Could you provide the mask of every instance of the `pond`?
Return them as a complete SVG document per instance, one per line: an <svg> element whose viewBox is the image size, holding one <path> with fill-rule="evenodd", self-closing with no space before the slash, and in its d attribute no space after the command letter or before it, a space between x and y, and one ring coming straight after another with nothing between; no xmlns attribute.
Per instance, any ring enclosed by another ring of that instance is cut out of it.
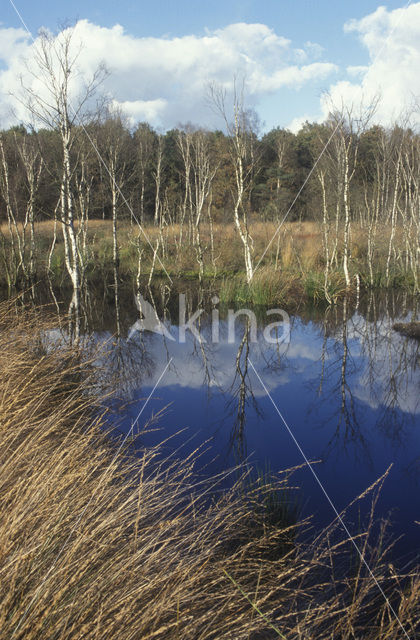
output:
<svg viewBox="0 0 420 640"><path fill-rule="evenodd" d="M267 309L249 308L246 313L220 305L217 298L191 291L185 296L167 292L157 297L144 292L142 320L133 299L128 298L119 317L117 339L110 315L97 313L95 339L109 342L104 362L117 397L112 406L114 423L124 435L136 435L136 447L162 445L162 456L186 457L197 450L196 472L213 475L237 465L276 472L303 464L293 477L300 516L312 515L315 530L331 521L345 507L388 470L376 509L377 517L390 517L393 535L402 536L393 551L401 559L418 552L419 544L420 418L420 350L418 341L401 336L392 329L395 321L416 318L415 301L394 294L380 298L371 296L361 301L347 301L323 311L305 309L298 313L267 315ZM357 533L364 506L344 516L350 532ZM193 316L185 332L179 326ZM152 301L156 322L150 325ZM109 326L99 326L106 316Z"/></svg>
<svg viewBox="0 0 420 640"><path fill-rule="evenodd" d="M403 565L419 552L420 512L420 342L397 334L392 324L417 318L416 300L395 292L379 297L367 294L362 300L348 300L327 309L304 309L290 313L250 307L246 312L220 304L214 294L186 286L180 297L178 290L159 287L153 292L145 289L141 299L131 293L120 295L117 315L111 297L90 295L90 311L85 317L85 332L106 345L102 361L105 383L116 394L112 404L112 423L122 437L135 435L135 448L161 444L161 455L186 458L196 451L196 473L210 475L235 467L279 472L299 465L291 483L300 489L293 495L301 518L311 514L314 532L331 522L353 500L388 470L376 508L377 518L390 518L392 534L400 538L394 547L394 557ZM349 531L356 535L369 504L360 503L343 516Z"/></svg>

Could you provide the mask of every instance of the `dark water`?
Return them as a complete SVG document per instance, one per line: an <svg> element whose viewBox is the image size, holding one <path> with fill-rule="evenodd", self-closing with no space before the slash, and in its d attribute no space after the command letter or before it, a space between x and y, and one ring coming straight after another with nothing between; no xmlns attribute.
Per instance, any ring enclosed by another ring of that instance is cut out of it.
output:
<svg viewBox="0 0 420 640"><path fill-rule="evenodd" d="M304 463L304 457L315 462L313 469L334 506L340 511L390 468L382 489L376 511L378 517L391 517L393 534L404 537L396 544L395 552L400 558L419 550L420 493L420 349L417 341L400 336L391 328L395 320L417 317L413 304L395 297L386 299L367 299L358 304L350 301L324 312L308 311L290 316L290 340L270 345L263 336L264 326L280 318L266 316L266 309L255 309L258 325L255 342L245 315L236 319L234 338L228 339L227 311L208 301L202 305L206 310L196 324L204 341L200 341L187 330L184 343L180 343L177 311L159 303L156 307L159 317L165 317L166 336L148 331L138 331L135 323L138 313L132 301L125 309L119 340L115 340L106 358L106 366L120 399L113 404L115 422L124 435L133 430L139 447L163 443L163 455L185 457L198 448L200 453L196 468L207 475L236 465L246 464L276 472ZM330 522L336 514L306 463L294 476L301 515L313 514L315 528ZM219 342L212 340L212 307L219 310ZM351 533L357 533L359 515L352 511L345 518ZM200 301L192 300L186 316L196 310ZM95 335L102 340L110 337L110 331L101 331ZM358 508L362 514L370 505L362 503ZM147 432L141 432L148 421L152 424Z"/></svg>
<svg viewBox="0 0 420 640"><path fill-rule="evenodd" d="M389 469L376 509L376 517L391 517L393 535L401 536L394 551L402 563L420 550L420 481L420 342L399 335L391 328L395 321L417 318L416 300L409 300L395 293L383 298L367 297L359 302L348 301L327 310L304 310L290 315L290 339L270 345L264 337L264 327L280 317L267 317L266 309L254 309L258 325L255 337L244 315L236 319L234 335L228 336L227 308L211 302L211 293L203 297L193 291L186 296L187 318L200 307L205 309L196 325L205 341L200 341L188 330L183 343L179 341L178 296L163 290L154 300L157 315L163 319L166 335L140 330L136 324L139 314L131 294L121 304L118 318L106 297L92 298L89 328L97 341L108 341L107 354L103 360L105 381L118 395L113 404L113 420L122 434L135 433L138 448L163 442L162 454L184 458L197 448L200 453L196 466L199 472L208 474L245 464L275 472L304 464L293 477L301 515L313 514L314 529L329 523L335 516L326 494L339 512ZM366 501L344 516L350 533L357 533L364 510L368 511L370 504ZM212 331L212 309L219 312L219 341L215 343ZM313 468L325 493L304 460L314 461ZM278 336L285 335L281 326Z"/></svg>

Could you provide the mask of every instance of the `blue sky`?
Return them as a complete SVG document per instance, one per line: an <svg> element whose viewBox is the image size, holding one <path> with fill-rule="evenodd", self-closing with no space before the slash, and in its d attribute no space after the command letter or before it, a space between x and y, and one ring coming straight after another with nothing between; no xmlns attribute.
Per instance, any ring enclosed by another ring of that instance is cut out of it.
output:
<svg viewBox="0 0 420 640"><path fill-rule="evenodd" d="M187 120L215 126L214 116L206 111L203 98L206 76L210 73L211 79L226 84L229 68L213 74L212 63L219 56L232 56L231 73L251 73L249 103L256 108L267 129L277 125L288 126L306 118L322 120L327 108L320 98L323 91L331 89L335 100L360 100L360 95L374 93L376 81L386 103L378 117L383 119L395 117L402 107L397 96L403 92L405 101L418 95L418 66L420 50L420 3L387 2L385 6L372 0L339 2L300 0L214 0L210 3L186 1L156 0L152 2L103 0L66 2L49 0L37 3L26 0L15 0L15 4L33 36L41 26L54 30L67 19L89 21L82 30L86 49L99 50L97 44L102 37L106 43L105 61L114 76L105 88L133 119L150 119L155 126L166 128ZM173 45L180 57L185 44L185 56L197 56L186 70L193 82L174 76L169 64L163 67L153 55L154 43L157 56L170 57ZM1 30L23 27L9 0L3 0L0 12ZM125 62L121 60L121 51L134 41L133 56L143 58L129 80ZM17 37L3 55L0 39L0 63L2 68L17 73L11 47L19 45ZM269 32L278 39L274 47L263 45ZM0 78L0 92L6 93L10 75ZM375 57L388 37L390 42L379 55L380 61L376 65ZM266 31L254 32L249 25L262 24ZM109 31L118 24L124 29L117 34ZM248 25L249 29L229 28L238 23ZM344 27L352 20L358 21L352 30ZM411 52L408 60L405 48L408 40ZM214 47L214 58L208 55L208 47ZM395 86L395 78L404 83L403 87ZM132 89L133 79L137 85L136 93ZM401 75L401 60L406 66ZM282 46L281 39L291 41ZM8 121L4 110L2 121ZM172 76L174 84L169 91ZM193 43L186 36L193 36ZM205 40L212 37L210 44Z"/></svg>
<svg viewBox="0 0 420 640"><path fill-rule="evenodd" d="M42 26L54 28L66 19L74 21L83 17L101 25L110 27L117 23L121 24L132 34L138 36L178 36L203 33L206 27L213 30L235 22L263 23L275 29L277 33L293 40L298 44L308 40L320 42L333 54L348 60L352 55L363 55L353 38L346 38L345 47L343 40L343 24L353 18L360 18L376 10L382 4L390 10L405 6L405 2L396 0L381 3L373 0L361 0L333 2L325 0L214 0L208 3L197 0L161 0L147 1L107 0L85 1L75 0L71 2L60 0L45 0L36 3L30 0L15 0L15 4L33 35ZM8 0L2 0L1 19L4 25L17 27L21 24Z"/></svg>

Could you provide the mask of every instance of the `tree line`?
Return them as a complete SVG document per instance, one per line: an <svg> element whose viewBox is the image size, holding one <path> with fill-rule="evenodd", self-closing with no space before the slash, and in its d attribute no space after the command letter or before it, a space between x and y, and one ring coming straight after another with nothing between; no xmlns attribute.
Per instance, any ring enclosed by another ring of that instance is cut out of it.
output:
<svg viewBox="0 0 420 640"><path fill-rule="evenodd" d="M232 137L221 131L210 131L187 124L161 134L145 121L133 128L128 126L120 116L109 116L76 129L71 149L71 187L75 201L81 206L80 195L83 190L83 206L93 219L112 219L113 199L127 201L118 204L119 216L128 219L131 210L142 224L158 223L161 218L167 223L180 223L193 208L203 209L211 207L213 219L218 222L233 222L235 177L231 159ZM297 134L277 127L260 137L250 131L243 151L244 173L249 173L244 203L250 214L263 221L278 220L289 208L330 136L335 123L333 118L325 124L306 123ZM412 178L411 189L416 189L420 136L411 130L396 126L390 130L375 124L358 136L344 126L331 142L319 167L330 187L343 181L341 163L351 159L351 218L360 220L365 198L394 180L399 188L396 195L401 196L410 184L401 183L401 161ZM39 221L54 218L61 187L62 153L59 131L55 130L28 131L22 124L0 132L1 176L0 209L1 221L6 222L9 215L22 222L26 219L28 203L34 208L33 215ZM300 194L288 216L288 220L316 220L324 207L318 169ZM385 205L378 213L382 219L388 220L390 214ZM113 193L113 176L116 180L117 195ZM108 171L98 156L107 164Z"/></svg>
<svg viewBox="0 0 420 640"><path fill-rule="evenodd" d="M375 105L357 113L350 109L333 107L326 123L306 123L297 134L278 127L260 136L253 112L246 109L243 91L235 91L232 109L226 106L226 95L219 87L210 87L210 101L220 115L223 130L213 131L187 124L162 133L144 121L131 128L122 115L107 108L90 111L86 107L101 81L102 68L95 72L74 106L70 98L71 81L77 71L77 57L70 56L71 29L57 41L44 33L36 56L37 73L49 91L49 99L26 89L26 103L38 127L19 125L0 132L0 217L4 267L10 284L20 278L29 283L35 276L36 221L51 220L62 229L66 267L76 293L83 278L89 219L112 220L114 264L118 267L118 221L128 220L140 226L154 225L161 230L170 225L180 226L179 243L193 245L202 277L204 261L200 230L203 224L234 223L242 243L247 281L251 282L255 268L250 221L316 220L322 232L325 291L328 300L328 282L331 270L341 268L348 287L353 276L351 266L354 225L362 229L367 241L368 283L374 287L374 263L379 239L387 228L385 280L389 284L394 263L403 263L418 291L420 231L420 197L419 134L406 126L387 128L370 124ZM153 260L165 258L164 236L154 248ZM47 248L50 256L54 253L54 244Z"/></svg>

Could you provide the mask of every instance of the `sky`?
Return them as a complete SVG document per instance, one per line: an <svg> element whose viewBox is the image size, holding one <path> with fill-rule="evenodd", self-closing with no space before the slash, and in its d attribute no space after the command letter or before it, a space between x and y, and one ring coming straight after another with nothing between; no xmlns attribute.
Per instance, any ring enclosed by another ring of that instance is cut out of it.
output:
<svg viewBox="0 0 420 640"><path fill-rule="evenodd" d="M332 108L349 108L360 115L367 105L380 98L373 120L389 126L410 112L412 125L419 124L420 80L420 2L403 3L395 0L382 4L369 0L342 1L333 3L329 0L216 0L210 3L188 0L118 0L74 0L71 4L62 0L34 2L27 0L3 0L0 10L0 129L20 121L27 122L29 117L20 100L22 83L43 94L46 90L37 72L34 57L39 28L46 28L55 34L66 24L76 25L72 45L82 47L77 60L78 73L73 82L72 100L76 102L84 83L103 62L109 72L99 90L115 108L122 110L131 125L145 120L161 131L186 123L215 128L224 125L207 100L209 83L224 88L230 97L234 79L245 82L245 103L259 114L261 133L277 126L297 131L305 121L323 121Z"/></svg>

